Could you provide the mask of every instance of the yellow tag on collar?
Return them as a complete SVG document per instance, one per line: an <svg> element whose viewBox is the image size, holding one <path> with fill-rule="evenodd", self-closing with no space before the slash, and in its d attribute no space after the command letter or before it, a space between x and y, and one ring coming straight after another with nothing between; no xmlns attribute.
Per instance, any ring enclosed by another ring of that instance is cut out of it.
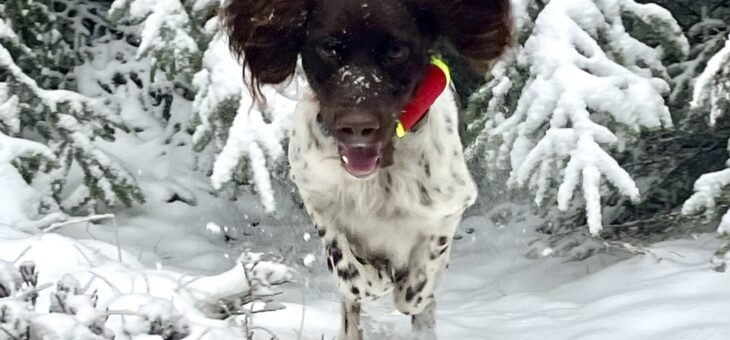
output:
<svg viewBox="0 0 730 340"><path fill-rule="evenodd" d="M431 59L431 64L432 64L440 68L446 76L447 80L447 84L451 84L451 77L450 70L447 64L438 56L433 56Z"/></svg>
<svg viewBox="0 0 730 340"><path fill-rule="evenodd" d="M400 138L403 138L407 133L407 132L404 126L400 120L397 121L396 130L396 136Z"/></svg>

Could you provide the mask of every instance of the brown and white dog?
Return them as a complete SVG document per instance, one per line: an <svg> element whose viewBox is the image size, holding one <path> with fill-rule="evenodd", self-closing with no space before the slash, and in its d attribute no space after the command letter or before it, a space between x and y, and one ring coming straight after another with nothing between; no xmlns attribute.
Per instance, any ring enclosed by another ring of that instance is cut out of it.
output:
<svg viewBox="0 0 730 340"><path fill-rule="evenodd" d="M424 332L422 337L434 337L434 293L449 262L452 238L464 212L476 199L477 191L466 166L458 131L458 115L453 91L448 89L440 95L417 130L400 139L395 136L396 121L422 79L436 45L449 45L467 59L477 71L485 71L488 65L501 55L511 41L511 22L509 0L232 0L222 11L223 24L229 33L231 50L243 59L251 74L249 82L255 94L260 84L278 84L293 76L299 57L311 89L300 99L290 138L289 155L292 177L325 245L329 270L333 273L342 296L342 321L340 339L361 340L360 304L392 292L397 310L412 317L414 328Z"/></svg>

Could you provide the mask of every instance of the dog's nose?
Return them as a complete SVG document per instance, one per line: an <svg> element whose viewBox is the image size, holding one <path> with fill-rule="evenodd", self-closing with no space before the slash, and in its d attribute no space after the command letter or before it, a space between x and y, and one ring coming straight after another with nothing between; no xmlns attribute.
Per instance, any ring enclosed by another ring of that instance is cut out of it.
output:
<svg viewBox="0 0 730 340"><path fill-rule="evenodd" d="M335 125L336 137L346 144L371 143L376 141L380 127L380 125L376 117L369 115L353 114L340 117L336 120Z"/></svg>

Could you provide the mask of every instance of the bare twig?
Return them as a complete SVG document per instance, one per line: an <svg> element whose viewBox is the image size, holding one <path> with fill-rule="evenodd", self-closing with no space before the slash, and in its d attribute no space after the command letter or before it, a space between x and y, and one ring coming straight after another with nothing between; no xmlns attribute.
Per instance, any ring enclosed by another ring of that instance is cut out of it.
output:
<svg viewBox="0 0 730 340"><path fill-rule="evenodd" d="M0 327L0 331L1 330L6 334L12 338L10 339L17 340L21 340L15 336L3 327Z"/></svg>
<svg viewBox="0 0 730 340"><path fill-rule="evenodd" d="M81 218L78 218L63 222L54 223L47 227L41 230L44 234L55 230L65 226L87 222L92 222L99 221L107 219L114 219L116 215L112 214L100 214L98 215L93 215Z"/></svg>
<svg viewBox="0 0 730 340"><path fill-rule="evenodd" d="M90 267L94 267L94 265L90 258L83 252L77 244L74 244L73 246L82 256L88 263Z"/></svg>
<svg viewBox="0 0 730 340"><path fill-rule="evenodd" d="M122 295L122 293L120 289L119 289L108 280L102 276L94 272L89 270L88 272L99 279L105 282L114 292L117 296Z"/></svg>
<svg viewBox="0 0 730 340"><path fill-rule="evenodd" d="M17 297L22 299L30 295L53 286L53 284L51 283L47 283L40 285L37 287L30 288L25 290L20 293L19 293Z"/></svg>
<svg viewBox="0 0 730 340"><path fill-rule="evenodd" d="M179 292L181 290L179 289L184 289L188 287L191 284L203 278L205 276L198 276L191 278L192 279L187 282L183 283L182 282L186 276L187 275L183 275L179 278L178 283L178 288L175 290Z"/></svg>
<svg viewBox="0 0 730 340"><path fill-rule="evenodd" d="M116 241L117 250L118 256L118 262L123 263L122 255L121 244L119 236L119 230L117 226L117 222L115 217L116 216L112 215L112 219L114 230Z"/></svg>
<svg viewBox="0 0 730 340"><path fill-rule="evenodd" d="M128 310L108 310L104 313L107 315L119 315L123 316L128 315L142 317L144 317L144 315L140 313L134 311Z"/></svg>
<svg viewBox="0 0 730 340"><path fill-rule="evenodd" d="M304 325L305 320L306 304L306 291L302 289L302 313L298 332L297 339L298 340L302 340Z"/></svg>
<svg viewBox="0 0 730 340"><path fill-rule="evenodd" d="M266 332L267 333L272 337L271 340L275 340L279 339L273 332L263 327L255 326L251 326L253 327L249 327L249 331L257 330L261 330Z"/></svg>
<svg viewBox="0 0 730 340"><path fill-rule="evenodd" d="M33 245L30 245L24 249L15 259L12 263L14 264L18 264L17 263L29 250L33 248Z"/></svg>
<svg viewBox="0 0 730 340"><path fill-rule="evenodd" d="M210 332L212 328L208 327L208 328L198 336L197 340L200 340L201 339Z"/></svg>

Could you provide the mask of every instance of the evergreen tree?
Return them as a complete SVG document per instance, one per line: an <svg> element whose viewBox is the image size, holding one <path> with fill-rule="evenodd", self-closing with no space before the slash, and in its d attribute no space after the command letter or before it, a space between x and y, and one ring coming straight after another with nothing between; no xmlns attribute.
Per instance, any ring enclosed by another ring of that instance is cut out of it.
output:
<svg viewBox="0 0 730 340"><path fill-rule="evenodd" d="M286 172L285 165L281 161L284 154L283 141L287 135L289 116L293 111L294 102L281 95L270 86L264 88L266 103L254 103L251 93L243 82L243 70L238 62L230 53L224 32L220 32L218 19L215 15L220 5L219 0L166 0L155 2L136 0L116 0L111 7L110 16L115 23L143 26L136 58L151 60L151 81L159 86L166 81L172 82L172 88L182 95L182 99L191 101L193 115L189 132L193 133L193 147L195 151L218 154L210 172L213 186L217 189L226 189L235 197L241 189L258 193L266 210L273 211L275 206L271 173L277 178L283 179ZM169 94L162 93L162 97L172 98ZM164 78L159 77L157 73L163 74Z"/></svg>
<svg viewBox="0 0 730 340"><path fill-rule="evenodd" d="M133 25L141 24L142 28L137 55L137 59L148 58L151 62L151 69L150 78L154 80L157 72L162 72L168 81L173 81L177 89L183 92L184 97L189 100L193 99L195 91L192 84L194 74L202 68L202 55L216 30L215 20L211 21L211 26L206 26L211 18L215 16L218 0L163 0L154 2L135 0L115 0L112 5L109 14L110 20L117 24Z"/></svg>
<svg viewBox="0 0 730 340"><path fill-rule="evenodd" d="M263 101L254 101L251 92L242 81L244 73L238 61L233 58L223 35L218 35L205 53L204 62L204 69L195 76L195 84L199 91L193 104L196 115L196 129L192 140L197 151L213 146L220 151L213 168L212 176L213 186L218 189L226 187L234 193L240 188L253 190L261 196L262 204L267 211L273 212L275 208L274 187L272 175L282 183L286 181L287 168L282 160L285 153L282 142L287 138L291 114L294 112L296 92L302 79L297 76L288 86L284 84L278 92L273 86L262 86ZM231 77L232 73L242 77Z"/></svg>
<svg viewBox="0 0 730 340"><path fill-rule="evenodd" d="M725 39L729 32L730 14L730 4L725 1L712 0L688 1L667 1L669 8L676 8L675 15L683 21L686 33L692 45L689 57L685 61L673 65L670 69L675 82L670 98L674 113L675 120L687 118L688 103L692 100L694 81L704 70L710 58L723 48Z"/></svg>
<svg viewBox="0 0 730 340"><path fill-rule="evenodd" d="M577 186L581 184L588 226L591 234L598 234L603 227L602 200L612 187L635 203L640 199L639 187L614 157L640 141L642 131L670 128L673 124L664 96L668 95L670 77L664 64L683 59L690 48L679 26L670 13L657 5L615 0L596 1L583 0L579 1L515 1L519 46L496 65L491 72L489 81L473 96L467 116L471 121L466 138L468 145L467 156L479 171L491 175L490 179L498 179L499 174L506 174L508 186L531 189L535 194L534 202L539 206L556 199L560 210L569 211ZM611 186L603 184L602 177L606 178Z"/></svg>
<svg viewBox="0 0 730 340"><path fill-rule="evenodd" d="M73 68L84 58L75 52L82 50L73 44L82 40L67 42L57 28L62 24L49 1L21 0L9 0L0 11L0 107L4 108L0 125L0 133L10 137L25 139L46 145L53 155L43 152L44 162L37 157L23 158L14 164L26 180L41 193L58 201L64 200L63 206L69 210L83 208L93 209L97 202L110 206L120 203L127 205L143 200L142 194L131 175L92 143L98 138L113 140L115 130L126 130L125 124L121 121L116 104L103 100L86 97L74 91ZM84 183L74 188L65 188L65 180L74 165L83 172Z"/></svg>
<svg viewBox="0 0 730 340"><path fill-rule="evenodd" d="M696 80L705 69L710 59L724 46L730 24L730 3L719 0L683 0L671 1L657 0L668 7L682 25L691 45L689 57L683 61L670 65L668 70L672 80L672 91L668 100L673 119L677 125L676 130L645 134L642 143L633 149L631 153L626 153L621 161L625 168L636 178L641 178L642 188L642 203L630 206L619 203L613 205L612 236L636 236L658 240L668 237L686 235L693 232L709 231L708 227L681 213L684 202L693 195L693 183L705 173L720 171L724 168L727 141L730 136L730 123L723 119L711 125L707 112L701 109L690 109Z"/></svg>
<svg viewBox="0 0 730 340"><path fill-rule="evenodd" d="M698 78L694 87L694 93L691 105L693 110L704 112L709 112L709 124L713 127L717 125L718 119L721 119L730 112L730 36L722 49L709 60L704 71ZM730 183L730 167L726 169L714 172L710 172L703 175L694 183L694 194L685 203L681 212L686 215L692 215L704 212L706 216L711 217L717 213L719 206L726 210L730 203L730 195L726 189ZM730 260L730 242L717 253L717 266L724 270L726 262ZM723 215L719 224L718 231L730 240L730 210ZM730 163L726 162L729 167Z"/></svg>

